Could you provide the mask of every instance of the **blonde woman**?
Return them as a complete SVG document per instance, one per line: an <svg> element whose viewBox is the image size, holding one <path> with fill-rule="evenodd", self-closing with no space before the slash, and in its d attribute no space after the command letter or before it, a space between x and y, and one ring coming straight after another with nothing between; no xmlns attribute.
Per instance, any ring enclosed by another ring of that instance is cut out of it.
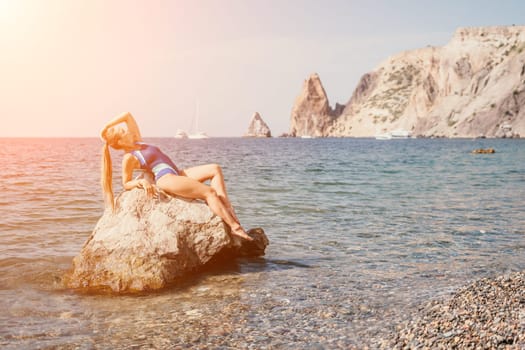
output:
<svg viewBox="0 0 525 350"><path fill-rule="evenodd" d="M142 188L151 196L155 190L150 182L145 179L133 179L133 170L138 169L143 169L153 173L157 187L171 194L190 199L199 199L204 200L213 212L220 217L230 226L232 234L248 240L253 240L241 226L227 195L223 174L219 165L213 164L198 166L182 170L178 169L171 159L157 147L143 142L137 123L131 114L127 112L116 117L107 123L101 132L101 137L104 142L102 158L101 180L106 207L114 209L114 198L112 186L112 165L109 147L125 152L122 162L122 180L124 189ZM120 124L125 124L126 128L116 127ZM210 180L209 186L203 182Z"/></svg>

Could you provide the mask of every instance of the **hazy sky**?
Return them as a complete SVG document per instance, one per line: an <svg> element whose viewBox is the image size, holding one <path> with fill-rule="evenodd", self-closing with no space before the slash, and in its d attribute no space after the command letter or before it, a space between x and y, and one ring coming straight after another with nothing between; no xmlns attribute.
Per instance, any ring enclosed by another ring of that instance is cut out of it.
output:
<svg viewBox="0 0 525 350"><path fill-rule="evenodd" d="M187 129L198 109L200 129L213 136L241 136L246 130L253 113L258 111L276 136L288 130L291 109L305 79L315 71L319 74L332 104L347 102L361 76L395 53L429 45L440 46L447 43L458 26L524 25L525 1L398 0L368 1L230 0L203 1L193 0L0 0L0 136L97 136L104 123L119 112L130 111L137 119L144 136L173 136L178 128Z"/></svg>

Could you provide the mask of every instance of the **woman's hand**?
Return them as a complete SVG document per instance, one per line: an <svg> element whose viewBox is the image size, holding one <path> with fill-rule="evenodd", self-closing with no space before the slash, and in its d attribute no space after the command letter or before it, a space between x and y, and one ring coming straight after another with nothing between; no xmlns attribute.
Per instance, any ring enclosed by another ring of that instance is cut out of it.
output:
<svg viewBox="0 0 525 350"><path fill-rule="evenodd" d="M149 198L153 196L155 192L155 188L154 187L150 182L145 179L141 179L137 181L137 187L139 188L143 188L146 192Z"/></svg>
<svg viewBox="0 0 525 350"><path fill-rule="evenodd" d="M143 141L137 123L134 118L128 111L117 116L108 122L104 127L101 132L101 138L105 141L106 137L106 133L110 128L115 126L121 123L125 123L127 127L127 131L131 134L134 141Z"/></svg>

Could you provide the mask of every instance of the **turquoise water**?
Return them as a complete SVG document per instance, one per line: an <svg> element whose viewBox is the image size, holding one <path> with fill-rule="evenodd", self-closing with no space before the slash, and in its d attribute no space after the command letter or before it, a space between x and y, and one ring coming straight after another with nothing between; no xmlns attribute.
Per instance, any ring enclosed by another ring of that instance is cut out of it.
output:
<svg viewBox="0 0 525 350"><path fill-rule="evenodd" d="M371 345L413 312L421 302L444 295L474 279L525 269L525 140L445 140L416 139L384 141L369 139L236 139L195 140L149 139L173 157L180 168L214 161L222 165L232 201L245 228L263 226L271 242L265 258L240 260L192 278L183 285L157 293L134 296L81 295L62 288L61 279L102 213L102 199L99 188L99 139L0 139L0 193L0 311L0 347L5 348L168 348L176 346L198 348L344 348ZM495 147L496 154L471 155L473 149ZM120 157L114 153L115 174L119 174ZM120 181L115 179L115 191L121 190Z"/></svg>

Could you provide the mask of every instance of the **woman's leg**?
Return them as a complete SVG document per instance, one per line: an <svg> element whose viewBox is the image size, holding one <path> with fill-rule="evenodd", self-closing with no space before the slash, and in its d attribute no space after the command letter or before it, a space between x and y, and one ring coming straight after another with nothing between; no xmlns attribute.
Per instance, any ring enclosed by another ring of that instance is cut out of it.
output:
<svg viewBox="0 0 525 350"><path fill-rule="evenodd" d="M175 195L191 199L200 199L205 200L208 205L213 212L224 220L230 227L233 234L248 240L254 240L249 236L248 236L242 227L234 218L219 196L217 194L216 190L196 180L189 177L168 174L161 177L157 182L157 186L166 191Z"/></svg>
<svg viewBox="0 0 525 350"><path fill-rule="evenodd" d="M231 203L227 194L225 182L223 173L221 167L217 164L208 164L194 167L182 170L182 174L187 176L200 182L204 182L210 179L210 186L216 191L218 196L223 202L230 212L230 213L239 224L239 221Z"/></svg>

